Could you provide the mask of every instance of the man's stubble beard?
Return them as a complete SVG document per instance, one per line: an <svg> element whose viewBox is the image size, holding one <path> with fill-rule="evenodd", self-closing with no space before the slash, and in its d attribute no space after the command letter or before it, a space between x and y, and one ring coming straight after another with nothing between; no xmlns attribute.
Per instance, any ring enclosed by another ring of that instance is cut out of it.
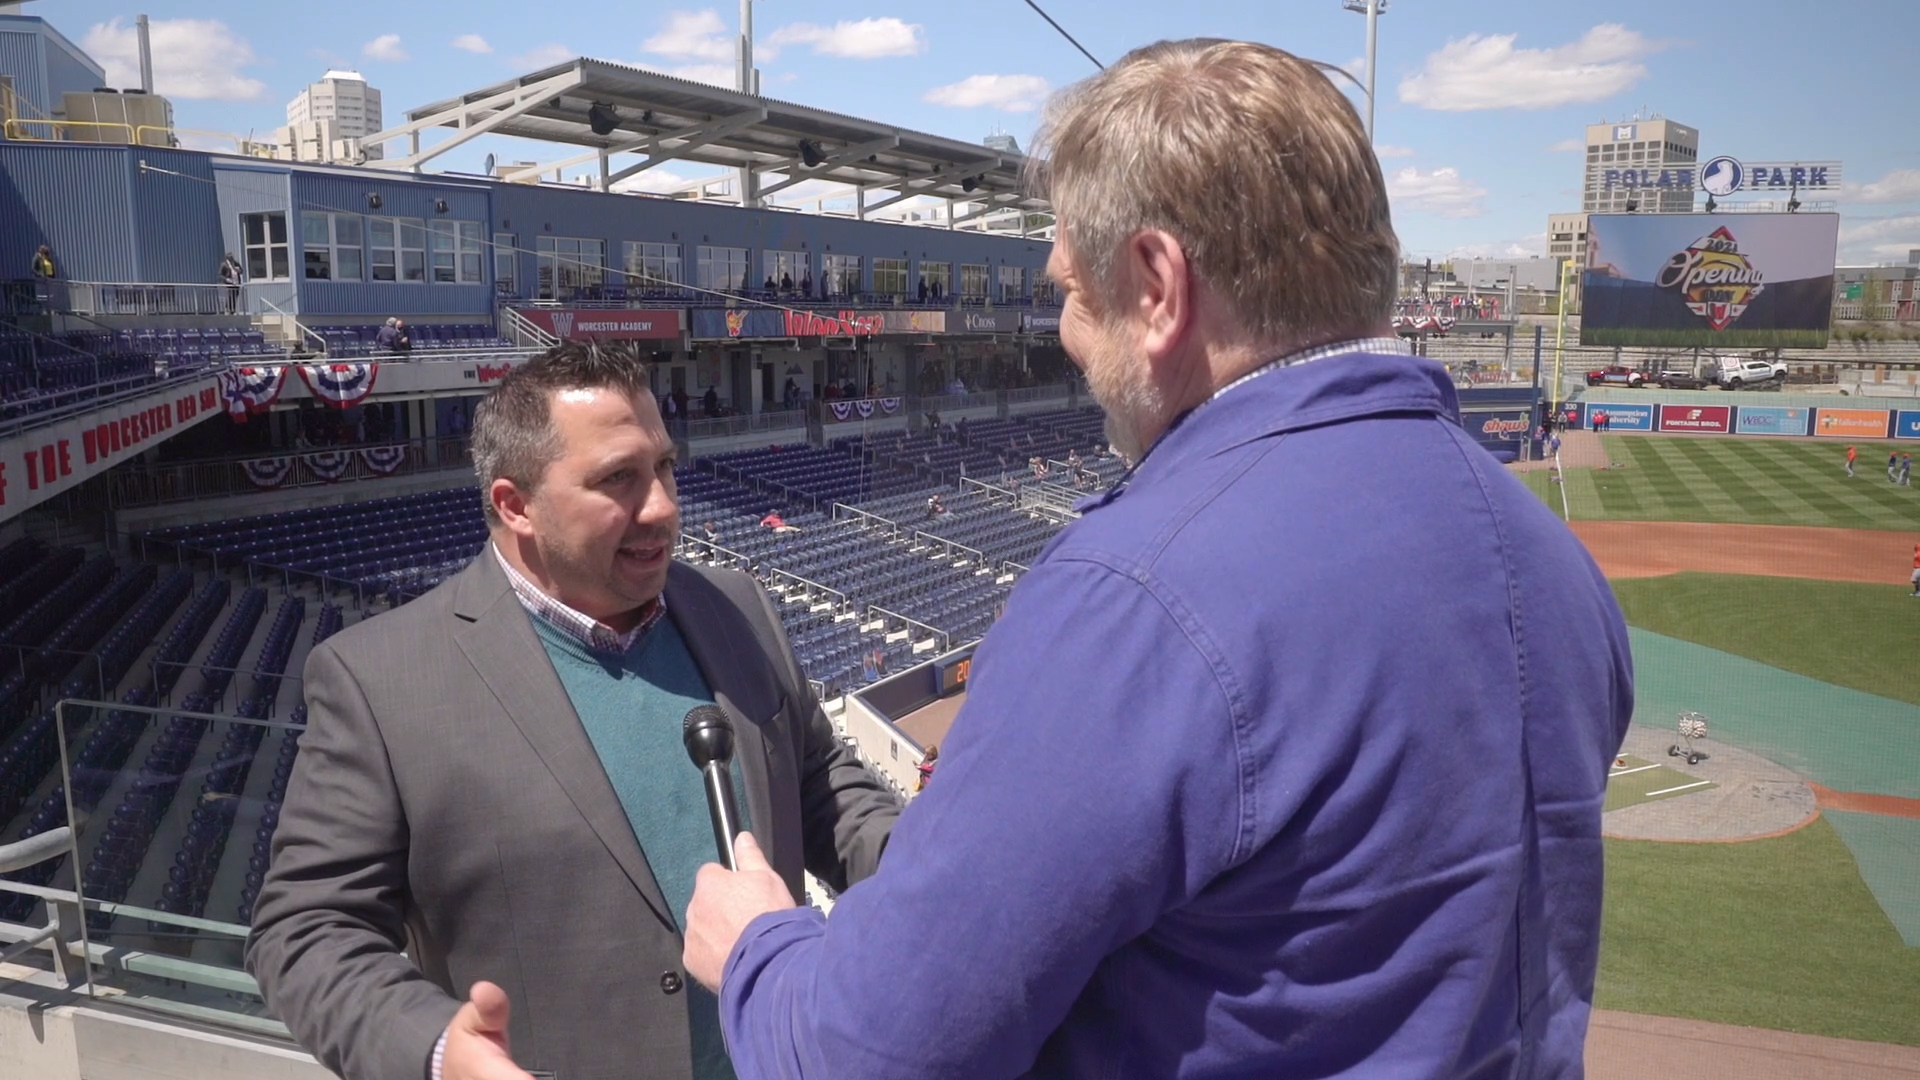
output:
<svg viewBox="0 0 1920 1080"><path fill-rule="evenodd" d="M1132 355L1123 335L1103 326L1098 333L1085 371L1090 392L1105 414L1105 435L1112 448L1130 463L1138 463L1147 448L1143 433L1149 426L1160 429L1165 407L1165 397L1152 382L1150 370L1144 358Z"/></svg>

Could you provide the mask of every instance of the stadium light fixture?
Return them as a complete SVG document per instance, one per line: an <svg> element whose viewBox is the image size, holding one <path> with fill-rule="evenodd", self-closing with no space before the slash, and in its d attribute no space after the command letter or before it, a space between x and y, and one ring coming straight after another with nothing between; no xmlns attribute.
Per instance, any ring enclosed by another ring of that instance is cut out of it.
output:
<svg viewBox="0 0 1920 1080"><path fill-rule="evenodd" d="M809 168L816 167L822 164L825 158L819 145L811 140L802 139L798 144L798 150L804 165Z"/></svg>
<svg viewBox="0 0 1920 1080"><path fill-rule="evenodd" d="M1630 197L1626 200L1625 207L1625 212L1630 213L1637 212L1639 205L1637 198Z"/></svg>
<svg viewBox="0 0 1920 1080"><path fill-rule="evenodd" d="M1388 0L1342 0L1344 10L1365 14L1367 18L1365 63L1367 67L1365 92L1367 100L1366 123L1366 133L1370 141L1374 136L1374 113L1377 58L1377 30L1378 16L1389 8Z"/></svg>
<svg viewBox="0 0 1920 1080"><path fill-rule="evenodd" d="M590 129L596 136L609 136L618 126L619 118L613 107L607 103L595 102L588 109L588 121Z"/></svg>
<svg viewBox="0 0 1920 1080"><path fill-rule="evenodd" d="M1714 213L1717 209L1717 202L1710 193L1705 205L1705 212L1710 213Z"/></svg>
<svg viewBox="0 0 1920 1080"><path fill-rule="evenodd" d="M1801 203L1797 197L1797 184L1793 184L1790 188L1789 200L1786 205L1787 213L1796 213L1801 207Z"/></svg>
<svg viewBox="0 0 1920 1080"><path fill-rule="evenodd" d="M970 193L974 191L978 186L980 178L976 176L970 176L962 178L960 185L963 191Z"/></svg>

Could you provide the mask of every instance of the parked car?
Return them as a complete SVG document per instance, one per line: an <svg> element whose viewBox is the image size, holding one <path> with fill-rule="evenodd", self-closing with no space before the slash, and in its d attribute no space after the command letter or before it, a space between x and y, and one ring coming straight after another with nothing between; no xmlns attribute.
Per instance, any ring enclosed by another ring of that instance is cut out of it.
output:
<svg viewBox="0 0 1920 1080"><path fill-rule="evenodd" d="M1769 386L1777 387L1785 382L1788 368L1783 362L1756 359L1738 360L1722 358L1716 382L1725 389L1736 390L1744 387Z"/></svg>
<svg viewBox="0 0 1920 1080"><path fill-rule="evenodd" d="M1652 381L1662 388L1684 390L1704 389L1711 381L1705 376L1685 369L1671 369L1662 371L1653 376Z"/></svg>
<svg viewBox="0 0 1920 1080"><path fill-rule="evenodd" d="M1622 385L1637 389L1648 381L1645 373L1628 365L1610 365L1603 368L1587 372L1585 378L1588 386Z"/></svg>

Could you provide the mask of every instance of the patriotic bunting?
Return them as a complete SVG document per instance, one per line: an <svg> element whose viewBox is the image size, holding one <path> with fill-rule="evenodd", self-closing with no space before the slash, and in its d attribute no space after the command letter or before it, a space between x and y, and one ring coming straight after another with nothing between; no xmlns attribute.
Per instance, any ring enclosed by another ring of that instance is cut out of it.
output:
<svg viewBox="0 0 1920 1080"><path fill-rule="evenodd" d="M236 422L245 422L250 414L264 412L278 397L284 385L286 372L284 365L235 367L219 373L218 380L225 409Z"/></svg>
<svg viewBox="0 0 1920 1080"><path fill-rule="evenodd" d="M360 452L362 459L370 470L382 476L393 474L404 461L406 456L406 447L402 445L364 447Z"/></svg>
<svg viewBox="0 0 1920 1080"><path fill-rule="evenodd" d="M373 361L320 363L299 366L300 374L315 398L334 407L344 409L359 403L371 393L378 374L378 363Z"/></svg>
<svg viewBox="0 0 1920 1080"><path fill-rule="evenodd" d="M353 450L342 449L315 452L304 455L302 460L310 471L323 481L331 482L339 480L349 470L355 455Z"/></svg>
<svg viewBox="0 0 1920 1080"><path fill-rule="evenodd" d="M250 481L257 487L263 489L275 489L287 480L293 469L293 459L289 457L268 458L247 460L240 462Z"/></svg>

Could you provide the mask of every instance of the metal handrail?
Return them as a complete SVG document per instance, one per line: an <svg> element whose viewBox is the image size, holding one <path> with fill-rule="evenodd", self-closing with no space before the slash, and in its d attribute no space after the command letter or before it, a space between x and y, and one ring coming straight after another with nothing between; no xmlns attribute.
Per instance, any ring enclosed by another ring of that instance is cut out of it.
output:
<svg viewBox="0 0 1920 1080"><path fill-rule="evenodd" d="M293 324L303 335L302 342L309 337L319 344L322 354L326 351L326 340L302 323L297 315L290 314L262 295L259 299L262 304L285 319L291 320Z"/></svg>

